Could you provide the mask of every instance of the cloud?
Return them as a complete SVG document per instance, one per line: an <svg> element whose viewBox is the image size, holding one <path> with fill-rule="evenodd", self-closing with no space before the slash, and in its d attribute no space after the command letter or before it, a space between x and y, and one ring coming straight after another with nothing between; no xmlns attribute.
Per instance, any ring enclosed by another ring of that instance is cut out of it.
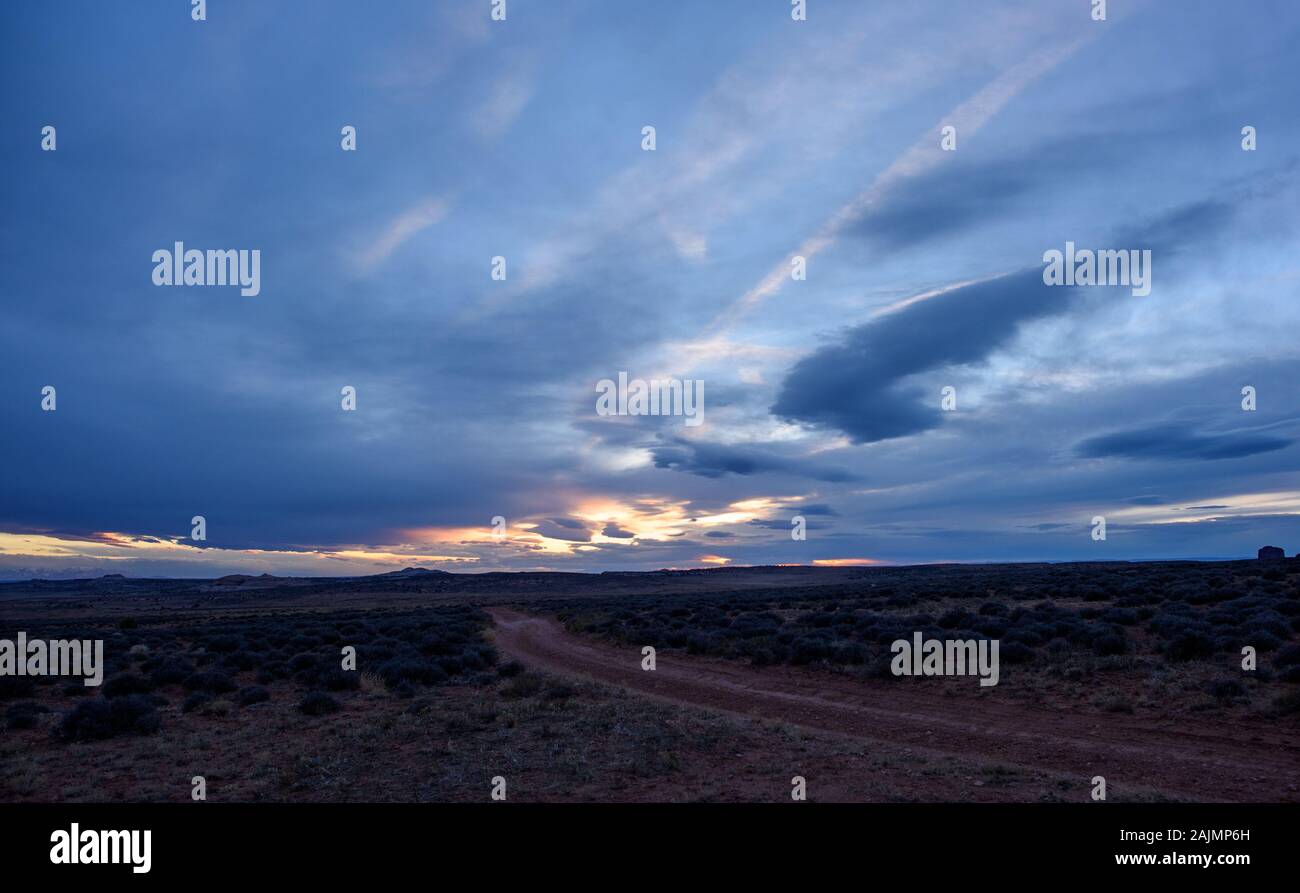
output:
<svg viewBox="0 0 1300 893"><path fill-rule="evenodd" d="M765 519L753 519L747 522L748 525L759 528L773 530L779 530L787 533L791 530L793 517L800 513L796 510L792 510L789 518ZM825 529L826 525L811 521L805 523L805 529L812 530L820 530Z"/></svg>
<svg viewBox="0 0 1300 893"><path fill-rule="evenodd" d="M382 263L398 248L412 237L439 222L445 217L449 209L448 204L443 198L431 198L423 201L401 212L388 223L381 234L359 252L358 262L363 270L369 270Z"/></svg>
<svg viewBox="0 0 1300 893"><path fill-rule="evenodd" d="M560 519L545 519L539 522L533 532L550 539L561 540L571 542L591 542L591 533L582 522L562 518Z"/></svg>
<svg viewBox="0 0 1300 893"><path fill-rule="evenodd" d="M1132 155L1134 142L1154 139L1139 132L1127 132L1122 135L1109 132L1077 135L1010 154L1000 153L988 159L970 155L975 149L966 149L948 163L891 184L867 213L844 228L847 236L861 236L886 252L913 247L1004 217L1019 208L1032 193L1038 201L1049 200L1064 183L1073 185L1097 170L1112 170Z"/></svg>
<svg viewBox="0 0 1300 893"><path fill-rule="evenodd" d="M630 539L636 536L634 532L621 528L614 522L607 523L602 531L602 535L611 538Z"/></svg>
<svg viewBox="0 0 1300 893"><path fill-rule="evenodd" d="M719 478L729 474L742 476L778 472L796 475L829 482L845 482L857 477L845 469L826 466L819 463L791 459L774 455L752 448L697 442L676 438L667 443L649 448L656 467L675 470L710 478Z"/></svg>
<svg viewBox="0 0 1300 893"><path fill-rule="evenodd" d="M941 292L849 330L838 343L823 347L798 362L785 379L771 410L776 417L790 422L842 431L855 443L869 443L916 434L939 425L939 381L925 387L904 381L912 376L948 366L978 362L1011 340L1023 322L1066 311L1073 289L1045 286L1040 269L1035 268Z"/></svg>
<svg viewBox="0 0 1300 893"><path fill-rule="evenodd" d="M533 97L536 89L531 65L525 65L498 78L492 86L489 95L483 99L477 108L472 124L482 139L490 141L498 139L506 134Z"/></svg>
<svg viewBox="0 0 1300 893"><path fill-rule="evenodd" d="M1115 244L1133 246L1152 250L1153 254L1163 259L1184 253L1205 240L1207 236L1221 232L1233 221L1236 209L1235 203L1224 199L1206 199L1178 207L1161 215L1146 223L1137 231L1120 235Z"/></svg>
<svg viewBox="0 0 1300 893"><path fill-rule="evenodd" d="M1096 29L1086 29L1083 37L1044 48L1007 68L947 114L921 136L867 187L829 218L792 253L810 260L834 244L844 232L850 229L870 213L899 182L921 175L948 159L952 155L939 149L937 136L940 126L954 126L963 139L974 135L1002 110L1005 105L1042 76L1069 57L1098 33ZM790 278L787 258L782 258L764 278L721 313L711 324L710 332L724 329L779 290Z"/></svg>
<svg viewBox="0 0 1300 893"><path fill-rule="evenodd" d="M909 378L946 367L979 363L1012 341L1023 323L1071 312L1080 289L1045 286L1040 266L988 279L962 284L900 301L878 318L848 330L840 342L821 348L798 362L788 374L772 408L773 416L794 423L843 431L854 443L870 443L917 434L935 427L942 421L937 397L944 382L933 381L924 387ZM1237 199L1208 199L1182 204L1134 228L1116 244L1158 247L1160 253L1189 252L1221 234L1234 218ZM1095 286L1089 292L1108 290L1108 286Z"/></svg>
<svg viewBox="0 0 1300 893"><path fill-rule="evenodd" d="M1186 459L1213 460L1243 457L1283 449L1291 445L1295 440L1286 438L1243 432L1220 434L1201 434L1179 424L1163 424L1119 431L1086 439L1076 446L1076 454L1090 458L1169 459Z"/></svg>

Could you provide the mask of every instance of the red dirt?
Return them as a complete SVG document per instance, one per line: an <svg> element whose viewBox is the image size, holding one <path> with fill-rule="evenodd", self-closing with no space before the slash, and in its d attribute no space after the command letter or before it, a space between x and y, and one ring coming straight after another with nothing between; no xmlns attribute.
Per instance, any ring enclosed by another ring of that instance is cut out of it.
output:
<svg viewBox="0 0 1300 893"><path fill-rule="evenodd" d="M947 695L921 679L864 680L788 667L753 667L729 661L670 653L658 653L656 671L642 671L640 648L620 647L569 633L556 621L492 607L495 641L500 650L530 668L554 674L582 676L676 704L771 720L868 741L889 742L962 759L1065 773L1079 777L1085 787L1094 775L1105 776L1109 794L1142 792L1171 798L1216 802L1300 801L1300 744L1293 726L1263 722L1216 722L1212 717L1168 718L1048 710L999 700L992 689L980 689L973 678L970 697Z"/></svg>

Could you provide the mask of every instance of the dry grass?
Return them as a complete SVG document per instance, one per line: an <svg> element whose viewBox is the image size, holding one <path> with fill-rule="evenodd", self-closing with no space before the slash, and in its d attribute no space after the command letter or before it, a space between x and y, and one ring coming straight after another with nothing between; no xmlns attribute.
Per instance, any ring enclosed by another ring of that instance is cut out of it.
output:
<svg viewBox="0 0 1300 893"><path fill-rule="evenodd" d="M330 716L306 717L294 710L298 697L292 686L273 687L269 703L181 714L174 704L162 709L164 727L157 735L69 745L48 737L57 713L42 718L45 726L0 736L0 800L67 801L188 801L193 775L204 776L210 801L487 801L493 775L505 776L510 801L789 801L792 776L808 778L808 799L870 801L1079 799L1087 795L1084 781L951 760L903 748L876 747L771 721L749 721L651 702L607 687L526 674L513 680L439 687L416 699L396 699L371 681L342 699L343 710Z"/></svg>

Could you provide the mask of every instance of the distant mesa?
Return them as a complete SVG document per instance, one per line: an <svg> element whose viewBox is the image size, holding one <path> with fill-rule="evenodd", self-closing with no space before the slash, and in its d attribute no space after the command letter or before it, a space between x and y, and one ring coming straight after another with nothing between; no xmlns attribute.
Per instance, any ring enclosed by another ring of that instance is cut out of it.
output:
<svg viewBox="0 0 1300 893"><path fill-rule="evenodd" d="M450 575L446 571L414 567L407 567L400 571L390 572L378 575L377 576L390 578L399 577L413 577L433 575Z"/></svg>
<svg viewBox="0 0 1300 893"><path fill-rule="evenodd" d="M1282 548L1274 546L1263 546L1258 551L1258 560L1279 560L1285 558L1285 553Z"/></svg>

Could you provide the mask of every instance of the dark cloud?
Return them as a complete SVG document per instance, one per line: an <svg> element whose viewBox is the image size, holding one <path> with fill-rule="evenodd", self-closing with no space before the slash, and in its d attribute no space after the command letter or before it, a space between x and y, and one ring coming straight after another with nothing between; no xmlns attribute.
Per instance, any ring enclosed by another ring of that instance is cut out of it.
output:
<svg viewBox="0 0 1300 893"><path fill-rule="evenodd" d="M1235 214L1235 206L1228 201L1217 199L1208 199L1179 207L1149 221L1141 227L1119 236L1116 244L1120 246L1152 250L1154 267L1157 258L1166 259L1185 252L1200 244L1208 237L1221 231L1231 223Z"/></svg>
<svg viewBox="0 0 1300 893"><path fill-rule="evenodd" d="M822 348L797 363L783 383L771 412L785 421L841 430L856 443L868 443L915 434L937 426L943 416L939 407L941 383L936 381L925 387L903 380L920 373L949 366L979 362L1012 339L1023 322L1065 311L1075 289L1045 286L1039 267L961 287L912 304L848 331L840 342Z"/></svg>
<svg viewBox="0 0 1300 893"><path fill-rule="evenodd" d="M879 205L850 230L882 249L891 251L918 245L979 226L1018 210L1022 199L1055 191L1064 183L1074 183L1087 172L1115 163L1121 150L1132 153L1132 142L1143 137L1132 131L1119 137L1111 133L1094 133L1033 147L1031 151L976 160L956 159L919 176L907 178L886 194Z"/></svg>
<svg viewBox="0 0 1300 893"><path fill-rule="evenodd" d="M1007 212L1014 205L1014 200L1031 189L1031 181L1023 171L999 164L972 171L959 167L943 168L931 175L908 181L887 198L880 208L866 217L853 229L885 250L896 250L940 238Z"/></svg>
<svg viewBox="0 0 1300 893"><path fill-rule="evenodd" d="M1287 438L1244 432L1235 432L1224 434L1207 434L1199 433L1179 424L1163 424L1119 431L1086 439L1076 446L1076 454L1090 458L1116 457L1138 459L1188 459L1211 460L1236 458L1283 449L1295 442Z"/></svg>
<svg viewBox="0 0 1300 893"><path fill-rule="evenodd" d="M717 478L730 474L744 476L773 472L787 473L827 482L846 482L855 479L855 475L843 469L823 465L813 461L792 459L775 455L758 449L699 442L677 438L649 448L656 467L681 471L709 478Z"/></svg>
<svg viewBox="0 0 1300 893"><path fill-rule="evenodd" d="M1124 501L1136 505L1150 506L1165 505L1170 501L1166 498L1161 496L1151 495L1144 495L1130 498Z"/></svg>
<svg viewBox="0 0 1300 893"><path fill-rule="evenodd" d="M608 522L601 533L607 537L625 539L635 538L636 534L634 532L623 529L613 522Z"/></svg>
<svg viewBox="0 0 1300 893"><path fill-rule="evenodd" d="M789 518L781 519L753 519L746 523L752 526L764 529L788 531L792 528L792 520L797 513L793 511ZM811 521L806 521L805 530L819 530L826 529L826 525Z"/></svg>
<svg viewBox="0 0 1300 893"><path fill-rule="evenodd" d="M865 444L917 434L938 426L943 415L939 407L941 382L933 381L924 386L910 379L919 374L982 361L1012 340L1024 323L1071 311L1079 289L1044 285L1042 267L1033 268L959 287L902 307L879 318L849 329L838 342L824 347L799 361L786 377L771 412L785 421L843 431L856 443ZM1227 200L1215 199L1184 204L1163 214L1121 238L1117 245L1153 250L1153 258L1190 251L1224 230L1233 219L1235 206ZM1088 288L1089 292L1108 290L1105 286Z"/></svg>
<svg viewBox="0 0 1300 893"><path fill-rule="evenodd" d="M589 542L592 534L580 524L576 528L567 523L561 524L551 518L538 523L535 532L548 538L575 542Z"/></svg>

